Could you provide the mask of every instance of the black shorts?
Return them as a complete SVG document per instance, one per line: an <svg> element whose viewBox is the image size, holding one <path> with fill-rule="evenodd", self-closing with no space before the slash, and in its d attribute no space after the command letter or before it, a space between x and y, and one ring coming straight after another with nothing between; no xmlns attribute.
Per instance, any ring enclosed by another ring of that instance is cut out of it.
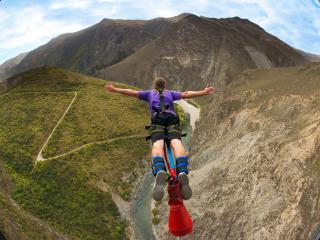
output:
<svg viewBox="0 0 320 240"><path fill-rule="evenodd" d="M176 115L169 113L158 113L151 121L151 139L152 143L153 143L161 139L163 139L167 138L169 141L173 139L177 139L181 140L181 134L180 123L179 119ZM171 129L166 130L164 129L168 127ZM162 126L163 128L160 127Z"/></svg>

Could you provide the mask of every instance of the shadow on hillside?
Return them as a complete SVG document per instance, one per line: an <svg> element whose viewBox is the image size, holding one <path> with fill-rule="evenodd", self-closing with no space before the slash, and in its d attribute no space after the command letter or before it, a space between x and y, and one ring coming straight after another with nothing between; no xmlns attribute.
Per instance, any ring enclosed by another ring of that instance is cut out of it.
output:
<svg viewBox="0 0 320 240"><path fill-rule="evenodd" d="M6 240L6 239L0 230L0 240Z"/></svg>

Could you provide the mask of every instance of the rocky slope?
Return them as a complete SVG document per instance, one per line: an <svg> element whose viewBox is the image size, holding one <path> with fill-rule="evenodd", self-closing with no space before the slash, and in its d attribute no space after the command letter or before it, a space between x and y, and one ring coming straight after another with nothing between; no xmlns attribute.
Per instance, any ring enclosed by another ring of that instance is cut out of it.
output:
<svg viewBox="0 0 320 240"><path fill-rule="evenodd" d="M303 50L298 50L303 56L311 62L320 62L320 55L310 53L302 51Z"/></svg>
<svg viewBox="0 0 320 240"><path fill-rule="evenodd" d="M224 94L215 97L215 103L209 104L202 109L201 120L192 139L192 163L191 182L194 193L193 198L189 201L185 202L194 219L194 230L193 234L183 239L210 239L214 240L235 239L244 239L248 240L259 239L287 239L294 240L309 239L320 223L319 211L320 187L320 80L320 64L314 64L300 67L263 70L247 70L236 79L233 84L228 86ZM157 228L158 236L166 236L158 239L174 239L167 234L166 217L166 202L162 207L160 212L164 212L162 224Z"/></svg>
<svg viewBox="0 0 320 240"><path fill-rule="evenodd" d="M122 61L105 69L97 72L98 77L113 79L119 81L137 85L141 87L149 87L154 77L159 76L166 77L169 81L171 87L182 89L188 89L201 88L208 84L213 84L217 87L221 87L229 83L233 77L245 69L250 68L268 68L280 66L289 66L306 63L307 61L299 52L263 30L262 28L246 19L234 18L219 19L200 17L190 14L177 22L159 37Z"/></svg>
<svg viewBox="0 0 320 240"><path fill-rule="evenodd" d="M217 240L230 239L287 239L294 240L309 239L313 232L320 223L319 211L320 181L320 64L314 64L298 67L272 69L268 70L247 70L236 79L226 90L224 95L216 96L213 102L203 107L200 122L192 139L192 164L191 182L194 193L193 199L186 203L194 219L194 233L183 239L213 239ZM160 236L164 235L166 239L172 239L163 230L167 227L162 225Z"/></svg>
<svg viewBox="0 0 320 240"><path fill-rule="evenodd" d="M5 80L7 73L23 60L23 58L29 53L23 53L13 58L8 60L2 64L0 66L0 81L1 83L4 79Z"/></svg>

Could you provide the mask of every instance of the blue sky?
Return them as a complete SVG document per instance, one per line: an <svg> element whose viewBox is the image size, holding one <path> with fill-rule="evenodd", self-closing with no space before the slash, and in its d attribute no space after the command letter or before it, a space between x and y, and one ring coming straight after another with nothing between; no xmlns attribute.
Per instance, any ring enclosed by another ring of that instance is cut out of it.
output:
<svg viewBox="0 0 320 240"><path fill-rule="evenodd" d="M242 18L246 18L256 23L272 34L294 47L313 53L320 54L320 0L204 0L92 0L0 0L0 63L23 52L29 51L47 42L52 38L64 33L77 31L99 22L104 18L139 19L149 19L157 17L171 17L186 12L204 16L218 18L238 16Z"/></svg>

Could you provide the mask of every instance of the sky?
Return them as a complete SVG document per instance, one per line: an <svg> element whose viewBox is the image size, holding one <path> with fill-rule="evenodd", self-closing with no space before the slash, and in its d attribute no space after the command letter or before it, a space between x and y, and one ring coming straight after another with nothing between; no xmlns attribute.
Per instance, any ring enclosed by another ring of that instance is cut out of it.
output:
<svg viewBox="0 0 320 240"><path fill-rule="evenodd" d="M119 19L150 19L158 17L172 17L186 12L213 18L221 18L238 16L249 20L259 25L267 31L292 46L311 53L320 54L320 0L196 0L82 0L0 0L0 64L9 59L21 53L30 51L46 43L53 38L64 33L77 31L97 23L104 18Z"/></svg>

